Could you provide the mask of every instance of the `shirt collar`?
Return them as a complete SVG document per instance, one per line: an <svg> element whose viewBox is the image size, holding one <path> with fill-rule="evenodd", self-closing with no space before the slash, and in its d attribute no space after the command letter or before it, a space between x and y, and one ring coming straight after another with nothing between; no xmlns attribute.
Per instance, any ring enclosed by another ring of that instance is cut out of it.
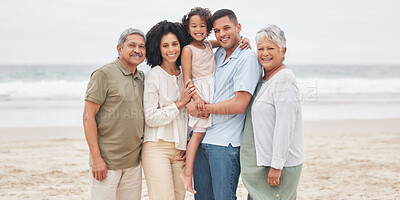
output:
<svg viewBox="0 0 400 200"><path fill-rule="evenodd" d="M236 59L236 57L237 59L240 53L241 53L242 49L240 49L240 44L239 44L232 54L230 56L227 60L226 58L226 61L232 58ZM226 51L227 50L223 49L223 54L225 58L226 56Z"/></svg>
<svg viewBox="0 0 400 200"><path fill-rule="evenodd" d="M239 54L241 53L242 49L240 49L240 43L235 50L230 56L232 58L236 58L234 59L238 58Z"/></svg>
<svg viewBox="0 0 400 200"><path fill-rule="evenodd" d="M120 70L125 76L132 75L133 75L134 80L136 78L142 80L143 80L143 78L138 71L137 67L134 73L133 73L128 70L124 65L118 57L115 61L115 63Z"/></svg>

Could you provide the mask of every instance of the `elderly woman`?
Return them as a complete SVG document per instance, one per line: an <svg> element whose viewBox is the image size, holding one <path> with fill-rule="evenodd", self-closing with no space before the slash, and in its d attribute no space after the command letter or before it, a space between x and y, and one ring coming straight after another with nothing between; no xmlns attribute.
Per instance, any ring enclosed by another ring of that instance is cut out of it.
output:
<svg viewBox="0 0 400 200"><path fill-rule="evenodd" d="M271 25L258 31L256 37L257 51L258 59L264 70L264 76L260 81L249 107L247 110L247 114L244 132L242 139L240 158L242 178L245 185L249 192L248 199L258 199L262 200L277 199L283 199L287 200L296 199L297 193L297 188L304 158L304 145L300 96L293 72L283 64L286 51L286 41L284 33L281 29L274 25Z"/></svg>
<svg viewBox="0 0 400 200"><path fill-rule="evenodd" d="M144 140L142 154L142 164L145 176L150 200L169 200L173 199L178 200L183 200L185 197L185 188L179 174L183 173L184 157L187 141L187 113L184 108L195 92L195 87L190 81L184 84L180 64L181 51L184 45L182 40L183 34L179 24L165 21L162 21L151 28L146 37L146 57L148 64L152 67L146 76L144 90L144 105L145 123Z"/></svg>

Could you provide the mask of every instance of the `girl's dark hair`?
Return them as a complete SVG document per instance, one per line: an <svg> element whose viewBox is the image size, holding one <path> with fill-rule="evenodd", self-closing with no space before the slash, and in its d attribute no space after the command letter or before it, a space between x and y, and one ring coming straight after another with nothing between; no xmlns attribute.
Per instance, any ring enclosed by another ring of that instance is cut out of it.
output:
<svg viewBox="0 0 400 200"><path fill-rule="evenodd" d="M195 15L199 15L202 19L205 19L207 27L207 33L206 37L209 36L210 33L212 29L212 24L211 20L210 20L212 16L210 11L208 8L194 7L196 8L192 8L191 10L188 14L184 15L181 21L181 25L182 25L185 38L188 44L192 41L193 38L190 35L188 31L189 31L189 22L191 17Z"/></svg>
<svg viewBox="0 0 400 200"><path fill-rule="evenodd" d="M175 23L164 20L154 25L146 35L146 41L145 45L146 49L146 56L147 64L153 67L161 65L162 61L163 61L160 50L161 38L169 33L173 34L178 38L180 45L181 52L183 48L186 44L183 33L181 25L179 23ZM176 65L178 69L181 64L181 54L180 54L176 62Z"/></svg>

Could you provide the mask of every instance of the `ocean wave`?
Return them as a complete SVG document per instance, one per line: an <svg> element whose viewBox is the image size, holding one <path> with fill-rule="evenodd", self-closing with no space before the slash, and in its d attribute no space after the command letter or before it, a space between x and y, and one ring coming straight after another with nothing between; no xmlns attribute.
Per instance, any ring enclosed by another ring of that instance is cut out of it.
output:
<svg viewBox="0 0 400 200"><path fill-rule="evenodd" d="M300 78L296 80L303 98L324 97L348 97L360 95L369 96L376 96L376 94L399 94L400 90L400 79L395 78L389 79L376 79L354 78L341 78L337 79L319 78L310 78L304 79ZM83 99L87 85L88 80L82 81L58 80L40 80L42 81L28 82L19 81L5 82L0 82L0 100L22 100L33 99L38 100L43 99L48 100L79 99Z"/></svg>
<svg viewBox="0 0 400 200"><path fill-rule="evenodd" d="M341 78L337 79L319 78L309 78L307 79L298 79L297 82L301 90L310 91L314 90L318 93L323 94L365 94L388 93L392 93L392 94L400 92L400 79L396 78L388 79L376 79L354 78Z"/></svg>
<svg viewBox="0 0 400 200"><path fill-rule="evenodd" d="M0 83L0 100L24 100L28 99L39 100L41 99L48 100L56 99L54 100L69 99L83 99L88 81L67 81L63 80L53 81L43 81L31 82L23 82L19 81L7 82Z"/></svg>

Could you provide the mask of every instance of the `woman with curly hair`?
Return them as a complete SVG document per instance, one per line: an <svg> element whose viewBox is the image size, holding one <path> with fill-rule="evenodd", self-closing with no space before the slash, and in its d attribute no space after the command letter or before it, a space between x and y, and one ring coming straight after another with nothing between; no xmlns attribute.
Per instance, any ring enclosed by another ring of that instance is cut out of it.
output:
<svg viewBox="0 0 400 200"><path fill-rule="evenodd" d="M168 200L172 199L181 200L185 199L185 188L180 176L183 170L187 140L187 114L185 106L196 91L194 85L189 81L184 83L180 65L181 50L185 44L180 24L166 21L162 21L155 25L151 29L146 35L146 59L151 68L146 77L144 89L144 100L145 126L142 156L142 164L146 180L150 200L154 199L159 200L165 199Z"/></svg>

